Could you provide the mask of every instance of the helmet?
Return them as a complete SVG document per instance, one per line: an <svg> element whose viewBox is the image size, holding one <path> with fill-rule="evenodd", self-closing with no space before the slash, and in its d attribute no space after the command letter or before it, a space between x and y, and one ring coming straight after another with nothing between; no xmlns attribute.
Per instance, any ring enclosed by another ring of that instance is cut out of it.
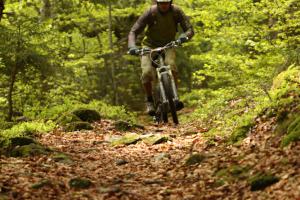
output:
<svg viewBox="0 0 300 200"><path fill-rule="evenodd" d="M172 0L156 0L157 3L164 2L172 2Z"/></svg>

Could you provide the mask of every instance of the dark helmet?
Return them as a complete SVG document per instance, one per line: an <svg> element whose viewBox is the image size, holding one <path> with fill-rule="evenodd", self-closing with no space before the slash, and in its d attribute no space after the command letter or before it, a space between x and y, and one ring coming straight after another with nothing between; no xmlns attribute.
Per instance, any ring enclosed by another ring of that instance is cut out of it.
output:
<svg viewBox="0 0 300 200"><path fill-rule="evenodd" d="M172 0L156 0L157 3L164 2L171 2L172 4Z"/></svg>

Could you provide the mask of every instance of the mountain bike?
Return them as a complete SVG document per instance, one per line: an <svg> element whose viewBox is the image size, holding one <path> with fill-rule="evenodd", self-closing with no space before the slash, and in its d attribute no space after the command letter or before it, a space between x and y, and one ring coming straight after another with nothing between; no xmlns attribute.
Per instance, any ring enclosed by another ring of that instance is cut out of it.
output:
<svg viewBox="0 0 300 200"><path fill-rule="evenodd" d="M156 82L154 88L153 86L154 107L156 111L155 113L154 120L155 122L160 123L162 122L167 123L168 121L168 113L170 112L174 123L179 124L177 113L177 108L181 105L178 96L177 89L172 72L170 66L166 65L164 60L165 54L166 49L173 48L181 46L181 42L178 40L171 42L164 46L152 49L148 48L143 48L136 50L136 54L141 56L145 55L149 55L152 62L152 66L156 69Z"/></svg>

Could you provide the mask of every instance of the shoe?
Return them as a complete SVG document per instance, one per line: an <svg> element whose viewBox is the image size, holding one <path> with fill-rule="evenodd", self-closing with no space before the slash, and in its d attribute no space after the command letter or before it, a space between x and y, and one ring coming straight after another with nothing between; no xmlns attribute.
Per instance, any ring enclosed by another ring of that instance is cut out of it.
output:
<svg viewBox="0 0 300 200"><path fill-rule="evenodd" d="M184 106L183 102L178 100L178 102L177 100L175 104L176 106L176 110L178 111L184 108Z"/></svg>
<svg viewBox="0 0 300 200"><path fill-rule="evenodd" d="M146 112L151 116L155 116L155 111L154 107L153 102L146 102Z"/></svg>

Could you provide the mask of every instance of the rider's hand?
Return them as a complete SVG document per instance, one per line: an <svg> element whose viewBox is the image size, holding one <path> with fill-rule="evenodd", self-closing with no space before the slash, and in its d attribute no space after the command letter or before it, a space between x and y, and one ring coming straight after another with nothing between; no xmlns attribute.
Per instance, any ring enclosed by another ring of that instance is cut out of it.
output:
<svg viewBox="0 0 300 200"><path fill-rule="evenodd" d="M137 53L138 48L134 46L135 47L130 47L128 53L131 55L136 55Z"/></svg>
<svg viewBox="0 0 300 200"><path fill-rule="evenodd" d="M184 33L180 35L177 41L181 44L188 41L188 38L186 34Z"/></svg>

